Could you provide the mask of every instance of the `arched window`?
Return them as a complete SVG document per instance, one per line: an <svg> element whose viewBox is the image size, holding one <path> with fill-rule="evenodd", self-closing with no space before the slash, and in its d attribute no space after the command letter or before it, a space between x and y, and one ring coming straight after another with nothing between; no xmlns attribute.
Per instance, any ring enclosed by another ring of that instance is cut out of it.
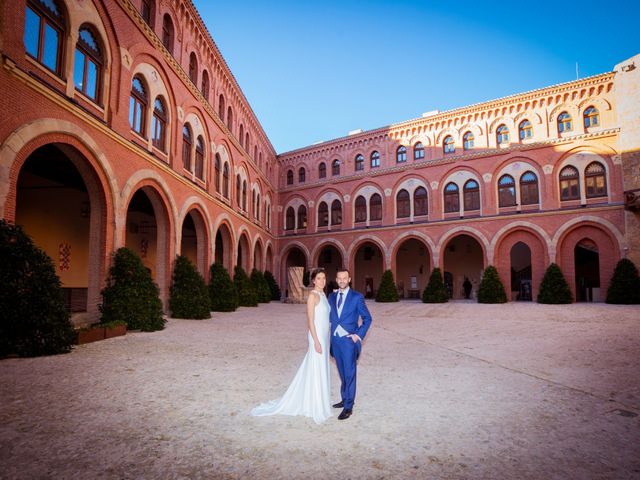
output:
<svg viewBox="0 0 640 480"><path fill-rule="evenodd" d="M376 168L380 166L380 155L378 151L373 151L371 154L370 160L371 164L371 168Z"/></svg>
<svg viewBox="0 0 640 480"><path fill-rule="evenodd" d="M587 198L599 197L607 195L606 172L604 166L599 162L591 162L585 170L585 188Z"/></svg>
<svg viewBox="0 0 640 480"><path fill-rule="evenodd" d="M27 2L25 21L24 43L26 52L40 63L56 74L60 75L61 71L65 30L66 26L63 11L56 0L35 0Z"/></svg>
<svg viewBox="0 0 640 480"><path fill-rule="evenodd" d="M216 153L215 158L215 186L216 192L220 193L221 189L221 160L219 154Z"/></svg>
<svg viewBox="0 0 640 480"><path fill-rule="evenodd" d="M241 123L239 127L239 132L238 139L241 146L246 149L243 143L244 139L244 127L242 123Z"/></svg>
<svg viewBox="0 0 640 480"><path fill-rule="evenodd" d="M568 132L572 130L572 120L570 114L566 112L562 112L558 117L558 131L559 133Z"/></svg>
<svg viewBox="0 0 640 480"><path fill-rule="evenodd" d="M401 163L406 162L407 158L407 150L405 146L401 146L397 148L396 155L397 163Z"/></svg>
<svg viewBox="0 0 640 480"><path fill-rule="evenodd" d="M141 77L135 76L132 82L132 86L130 96L130 106L129 119L131 128L143 137L145 135L146 121L146 114L148 101L146 88Z"/></svg>
<svg viewBox="0 0 640 480"><path fill-rule="evenodd" d="M103 58L100 46L92 30L87 27L84 27L79 30L79 37L76 46L74 65L74 80L75 88L91 99L96 102L100 101L101 82L103 69Z"/></svg>
<svg viewBox="0 0 640 480"><path fill-rule="evenodd" d="M196 85L197 85L198 66L197 58L195 54L195 52L191 52L190 56L189 65L189 77L192 82Z"/></svg>
<svg viewBox="0 0 640 480"><path fill-rule="evenodd" d="M516 197L515 182L512 176L508 175L503 175L498 182L498 187L499 207L508 207L516 205Z"/></svg>
<svg viewBox="0 0 640 480"><path fill-rule="evenodd" d="M306 180L306 171L304 167L300 167L298 173L298 179L299 183L304 183Z"/></svg>
<svg viewBox="0 0 640 480"><path fill-rule="evenodd" d="M233 114L231 106L229 106L227 110L227 126L230 131L232 131L233 119Z"/></svg>
<svg viewBox="0 0 640 480"><path fill-rule="evenodd" d="M294 179L294 177L293 170L289 169L287 172L287 185L293 185Z"/></svg>
<svg viewBox="0 0 640 480"><path fill-rule="evenodd" d="M318 168L318 174L319 178L326 178L326 164L323 162L321 162Z"/></svg>
<svg viewBox="0 0 640 480"><path fill-rule="evenodd" d="M165 48L173 55L174 39L174 28L172 20L169 14L165 14L163 18L162 42Z"/></svg>
<svg viewBox="0 0 640 480"><path fill-rule="evenodd" d="M480 205L479 184L474 180L468 180L465 184L463 189L464 199L464 210L467 211L480 210Z"/></svg>
<svg viewBox="0 0 640 480"><path fill-rule="evenodd" d="M575 200L580 198L579 181L579 172L574 166L565 166L560 172L559 178L560 182L560 190L561 200Z"/></svg>
<svg viewBox="0 0 640 480"><path fill-rule="evenodd" d="M355 205L355 223L361 223L366 221L367 211L366 200L364 196L360 195L356 198Z"/></svg>
<svg viewBox="0 0 640 480"><path fill-rule="evenodd" d="M254 214L257 220L260 221L260 209L261 211L260 204L261 206L260 198L260 194L257 194L256 197L256 203L255 207Z"/></svg>
<svg viewBox="0 0 640 480"><path fill-rule="evenodd" d="M599 112L595 107L591 106L585 110L584 115L584 124L585 128L587 128L599 125Z"/></svg>
<svg viewBox="0 0 640 480"><path fill-rule="evenodd" d="M219 107L218 114L222 122L224 122L225 116L225 100L223 94L219 94Z"/></svg>
<svg viewBox="0 0 640 480"><path fill-rule="evenodd" d="M335 176L340 175L340 161L339 159L335 159L332 163L332 176Z"/></svg>
<svg viewBox="0 0 640 480"><path fill-rule="evenodd" d="M285 229L288 230L294 230L295 228L295 212L294 208L291 206L287 208L286 214Z"/></svg>
<svg viewBox="0 0 640 480"><path fill-rule="evenodd" d="M204 69L202 75L201 92L205 100L208 102L209 98L208 96L209 92L209 76L207 71L205 70Z"/></svg>
<svg viewBox="0 0 640 480"><path fill-rule="evenodd" d="M323 201L319 204L318 211L318 226L321 227L328 226L328 222L329 218L328 213L328 207L327 203Z"/></svg>
<svg viewBox="0 0 640 480"><path fill-rule="evenodd" d="M258 159L258 151L257 146L258 145L254 146L253 158L257 163ZM258 165L260 169L263 166L260 163Z"/></svg>
<svg viewBox="0 0 640 480"><path fill-rule="evenodd" d="M242 181L240 175L237 175L236 180L236 198L238 207L242 207Z"/></svg>
<svg viewBox="0 0 640 480"><path fill-rule="evenodd" d="M197 178L203 181L204 177L204 140L202 136L198 136L196 143L195 162L195 173Z"/></svg>
<svg viewBox="0 0 640 480"><path fill-rule="evenodd" d="M414 160L417 160L424 159L425 155L424 147L422 143L423 142L417 142L414 146Z"/></svg>
<svg viewBox="0 0 640 480"><path fill-rule="evenodd" d="M443 146L444 154L450 154L455 152L455 147L454 140L452 136L446 136L444 140L443 141Z"/></svg>
<svg viewBox="0 0 640 480"><path fill-rule="evenodd" d="M153 29L153 25L152 21L154 16L154 4L153 0L142 0L141 9L141 15L143 19Z"/></svg>
<svg viewBox="0 0 640 480"><path fill-rule="evenodd" d="M497 128L496 133L496 137L497 143L498 145L505 144L509 142L509 131L506 125L501 125Z"/></svg>
<svg viewBox="0 0 640 480"><path fill-rule="evenodd" d="M336 199L332 202L331 209L331 225L341 225L342 221L342 206L340 201Z"/></svg>
<svg viewBox="0 0 640 480"><path fill-rule="evenodd" d="M530 171L527 171L521 176L520 181L520 189L521 205L537 204L539 201L538 184L538 180L536 174Z"/></svg>
<svg viewBox="0 0 640 480"><path fill-rule="evenodd" d="M242 206L243 210L247 211L247 183L245 179L242 184Z"/></svg>
<svg viewBox="0 0 640 480"><path fill-rule="evenodd" d="M162 151L165 151L166 128L167 122L166 106L163 98L159 96L155 99L152 121L152 140L153 146Z"/></svg>
<svg viewBox="0 0 640 480"><path fill-rule="evenodd" d="M458 185L452 182L447 184L444 190L444 199L445 213L458 212L460 208L459 201L459 190Z"/></svg>
<svg viewBox="0 0 640 480"><path fill-rule="evenodd" d="M305 229L307 226L307 210L305 206L304 205L300 205L298 209L298 219L297 228L300 229Z"/></svg>
<svg viewBox="0 0 640 480"><path fill-rule="evenodd" d="M250 135L248 131L247 131L245 135L245 149L248 153L249 152L250 146Z"/></svg>
<svg viewBox="0 0 640 480"><path fill-rule="evenodd" d="M229 164L225 162L223 169L223 196L228 199L229 199L229 180L230 182L229 173Z"/></svg>
<svg viewBox="0 0 640 480"><path fill-rule="evenodd" d="M254 215L255 217L256 201L256 191L254 190L252 190L252 202L251 204L252 208L253 213L254 211Z"/></svg>
<svg viewBox="0 0 640 480"><path fill-rule="evenodd" d="M370 198L369 205L370 210L369 217L371 221L378 221L382 219L382 198L378 193L374 193Z"/></svg>
<svg viewBox="0 0 640 480"><path fill-rule="evenodd" d="M182 149L183 165L184 169L191 171L191 159L192 137L191 129L188 123L183 126L183 142Z"/></svg>
<svg viewBox="0 0 640 480"><path fill-rule="evenodd" d="M408 191L403 189L397 193L396 200L396 206L397 212L396 214L397 218L406 218L410 217L410 195Z"/></svg>
<svg viewBox="0 0 640 480"><path fill-rule="evenodd" d="M355 171L360 171L364 170L364 159L363 155L359 154L355 157Z"/></svg>
<svg viewBox="0 0 640 480"><path fill-rule="evenodd" d="M524 140L527 139L532 138L533 134L533 129L531 123L527 120L523 120L519 125L519 136L520 140Z"/></svg>
<svg viewBox="0 0 640 480"><path fill-rule="evenodd" d="M424 187L420 186L414 192L414 216L421 216L428 215L428 196L427 191Z"/></svg>
<svg viewBox="0 0 640 480"><path fill-rule="evenodd" d="M463 150L469 150L473 148L474 146L474 140L475 138L472 132L469 131L464 134L463 139Z"/></svg>

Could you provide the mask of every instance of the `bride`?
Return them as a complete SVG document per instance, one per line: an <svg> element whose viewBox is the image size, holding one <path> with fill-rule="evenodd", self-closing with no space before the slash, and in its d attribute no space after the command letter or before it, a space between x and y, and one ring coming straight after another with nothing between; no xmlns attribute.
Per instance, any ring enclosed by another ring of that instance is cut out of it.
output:
<svg viewBox="0 0 640 480"><path fill-rule="evenodd" d="M323 269L319 268L312 271L310 279L314 287L309 296L307 303L308 339L308 350L293 380L283 396L279 399L264 403L254 408L250 413L254 416L261 416L277 414L290 415L300 415L310 417L318 424L323 422L331 416L329 358L329 316L330 308L324 290L326 283L326 275Z"/></svg>

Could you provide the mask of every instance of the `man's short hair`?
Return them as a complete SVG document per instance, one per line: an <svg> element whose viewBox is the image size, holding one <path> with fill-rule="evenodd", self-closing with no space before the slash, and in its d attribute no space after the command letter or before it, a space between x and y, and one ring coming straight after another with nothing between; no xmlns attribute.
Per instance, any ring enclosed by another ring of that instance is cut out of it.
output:
<svg viewBox="0 0 640 480"><path fill-rule="evenodd" d="M348 269L346 268L341 268L337 270L336 275L342 272L346 272L348 275L348 277L350 277L350 273Z"/></svg>

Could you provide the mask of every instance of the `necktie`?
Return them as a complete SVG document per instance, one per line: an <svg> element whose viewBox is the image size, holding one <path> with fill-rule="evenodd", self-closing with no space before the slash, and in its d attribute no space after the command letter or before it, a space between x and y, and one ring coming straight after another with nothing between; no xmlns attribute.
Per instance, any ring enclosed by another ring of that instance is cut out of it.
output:
<svg viewBox="0 0 640 480"><path fill-rule="evenodd" d="M342 304L343 298L343 292L340 292L339 295L338 303L337 304L337 308L340 308Z"/></svg>

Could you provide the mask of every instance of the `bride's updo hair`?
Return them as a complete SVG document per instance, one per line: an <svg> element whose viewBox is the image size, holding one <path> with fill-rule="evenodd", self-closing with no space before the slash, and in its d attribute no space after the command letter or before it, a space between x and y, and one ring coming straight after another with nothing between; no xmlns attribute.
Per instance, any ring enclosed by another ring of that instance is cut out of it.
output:
<svg viewBox="0 0 640 480"><path fill-rule="evenodd" d="M326 273L324 268L316 268L312 270L310 274L310 281L313 282L318 274L322 273L323 275L324 273L326 278Z"/></svg>

